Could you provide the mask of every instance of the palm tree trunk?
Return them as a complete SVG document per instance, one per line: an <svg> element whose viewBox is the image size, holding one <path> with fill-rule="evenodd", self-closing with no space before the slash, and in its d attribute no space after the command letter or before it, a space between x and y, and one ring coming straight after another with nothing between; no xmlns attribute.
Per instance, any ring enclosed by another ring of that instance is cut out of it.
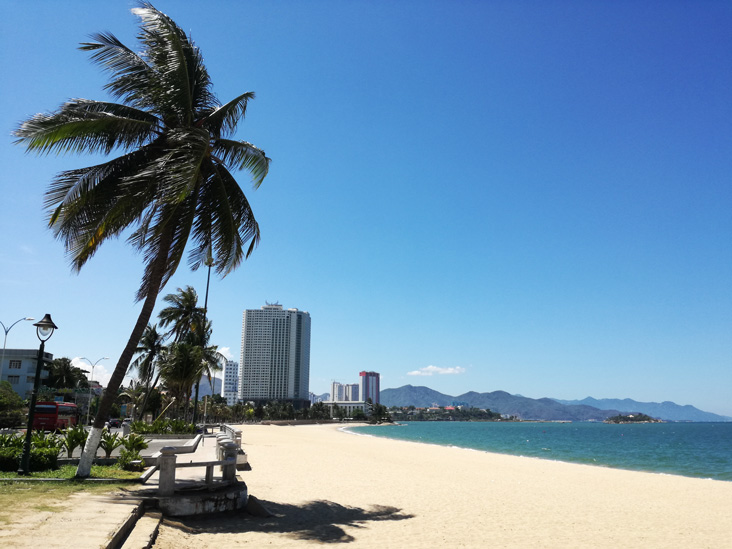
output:
<svg viewBox="0 0 732 549"><path fill-rule="evenodd" d="M144 301L141 312L125 347L116 365L107 388L104 392L80 459L76 474L76 478L87 478L90 474L93 461L99 443L106 419L116 398L118 389L122 382L144 331L152 315L161 286L169 251L172 241L172 235L166 230L161 237L159 251L150 279L149 291Z"/></svg>
<svg viewBox="0 0 732 549"><path fill-rule="evenodd" d="M141 421L143 416L144 412L150 393L154 389L158 382L161 373L158 373L156 378L152 385L148 383L145 395L138 418L138 421Z"/></svg>

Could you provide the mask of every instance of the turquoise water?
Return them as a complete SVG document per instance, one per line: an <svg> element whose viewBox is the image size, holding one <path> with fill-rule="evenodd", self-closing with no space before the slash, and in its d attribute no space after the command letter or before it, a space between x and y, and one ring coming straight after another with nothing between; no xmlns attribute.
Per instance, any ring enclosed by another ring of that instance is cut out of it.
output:
<svg viewBox="0 0 732 549"><path fill-rule="evenodd" d="M357 427L350 429L356 433L499 453L634 470L732 481L732 423L674 423L617 425L598 423L571 423L410 422L397 426Z"/></svg>

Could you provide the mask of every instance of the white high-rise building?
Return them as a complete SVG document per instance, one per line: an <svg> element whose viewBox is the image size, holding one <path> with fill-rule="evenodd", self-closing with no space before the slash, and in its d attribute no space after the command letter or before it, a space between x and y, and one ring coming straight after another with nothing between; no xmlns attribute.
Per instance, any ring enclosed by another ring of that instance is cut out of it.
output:
<svg viewBox="0 0 732 549"><path fill-rule="evenodd" d="M359 384L344 384L334 381L331 383L331 390L330 401L359 401Z"/></svg>
<svg viewBox="0 0 732 549"><path fill-rule="evenodd" d="M231 406L237 403L239 396L239 363L232 360L227 360L224 369L224 376L221 391L221 396L226 399L227 405Z"/></svg>
<svg viewBox="0 0 732 549"><path fill-rule="evenodd" d="M295 309L284 310L281 305L268 303L260 309L246 310L243 315L240 369L239 397L244 401L296 401L309 401L309 391L310 329L311 320L308 312Z"/></svg>

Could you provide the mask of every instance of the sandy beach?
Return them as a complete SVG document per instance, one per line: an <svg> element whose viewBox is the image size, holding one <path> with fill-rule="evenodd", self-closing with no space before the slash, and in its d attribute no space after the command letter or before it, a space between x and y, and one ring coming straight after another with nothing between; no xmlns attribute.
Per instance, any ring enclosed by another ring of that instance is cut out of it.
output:
<svg viewBox="0 0 732 549"><path fill-rule="evenodd" d="M441 546L459 547L696 548L732 548L732 483L595 467L368 437L340 432L335 424L304 426L243 426L243 439L253 471L241 473L251 493L277 516L268 519L236 514L220 517L166 521L155 544L156 548L231 547L287 547L339 543L355 548L399 548Z"/></svg>

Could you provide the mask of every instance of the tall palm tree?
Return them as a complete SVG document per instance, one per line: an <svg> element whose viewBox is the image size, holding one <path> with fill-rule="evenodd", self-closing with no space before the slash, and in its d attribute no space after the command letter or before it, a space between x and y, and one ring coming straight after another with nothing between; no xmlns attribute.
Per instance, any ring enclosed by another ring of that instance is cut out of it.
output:
<svg viewBox="0 0 732 549"><path fill-rule="evenodd" d="M157 331L157 325L152 325L148 324L135 351L139 356L131 366L137 369L139 383L145 387L145 395L141 406L139 409L138 420L142 418L150 393L156 386L160 376L159 370L157 366L166 351L165 340L164 336Z"/></svg>
<svg viewBox="0 0 732 549"><path fill-rule="evenodd" d="M198 306L197 300L198 296L194 288L187 285L185 289L178 288L176 294L168 294L162 299L169 305L163 309L158 313L161 327L165 327L172 326L167 336L173 335L175 343L193 335L202 333L203 323L204 309Z"/></svg>
<svg viewBox="0 0 732 549"><path fill-rule="evenodd" d="M168 352L160 365L161 375L164 385L176 399L178 410L185 401L187 411L193 384L201 376L202 352L202 347L186 342L171 344Z"/></svg>
<svg viewBox="0 0 732 549"><path fill-rule="evenodd" d="M87 477L106 418L144 330L152 314L158 294L178 268L187 244L192 240L188 263L196 270L212 251L217 258L216 271L221 277L234 270L259 242L260 231L249 204L230 170L249 170L255 188L260 186L268 171L269 161L264 152L248 142L231 139L254 93L247 92L222 105L216 98L199 49L175 22L146 2L131 11L142 19L138 37L143 48L137 54L109 33L98 33L80 48L111 75L105 88L119 103L81 99L70 100L53 113L35 115L15 129L16 142L37 153L122 153L113 159L94 166L61 172L52 182L46 196L50 229L64 244L74 270L79 270L109 238L114 238L130 228L129 243L144 255L145 267L136 300L143 302L139 317L115 367L86 444L77 471L77 477Z"/></svg>

